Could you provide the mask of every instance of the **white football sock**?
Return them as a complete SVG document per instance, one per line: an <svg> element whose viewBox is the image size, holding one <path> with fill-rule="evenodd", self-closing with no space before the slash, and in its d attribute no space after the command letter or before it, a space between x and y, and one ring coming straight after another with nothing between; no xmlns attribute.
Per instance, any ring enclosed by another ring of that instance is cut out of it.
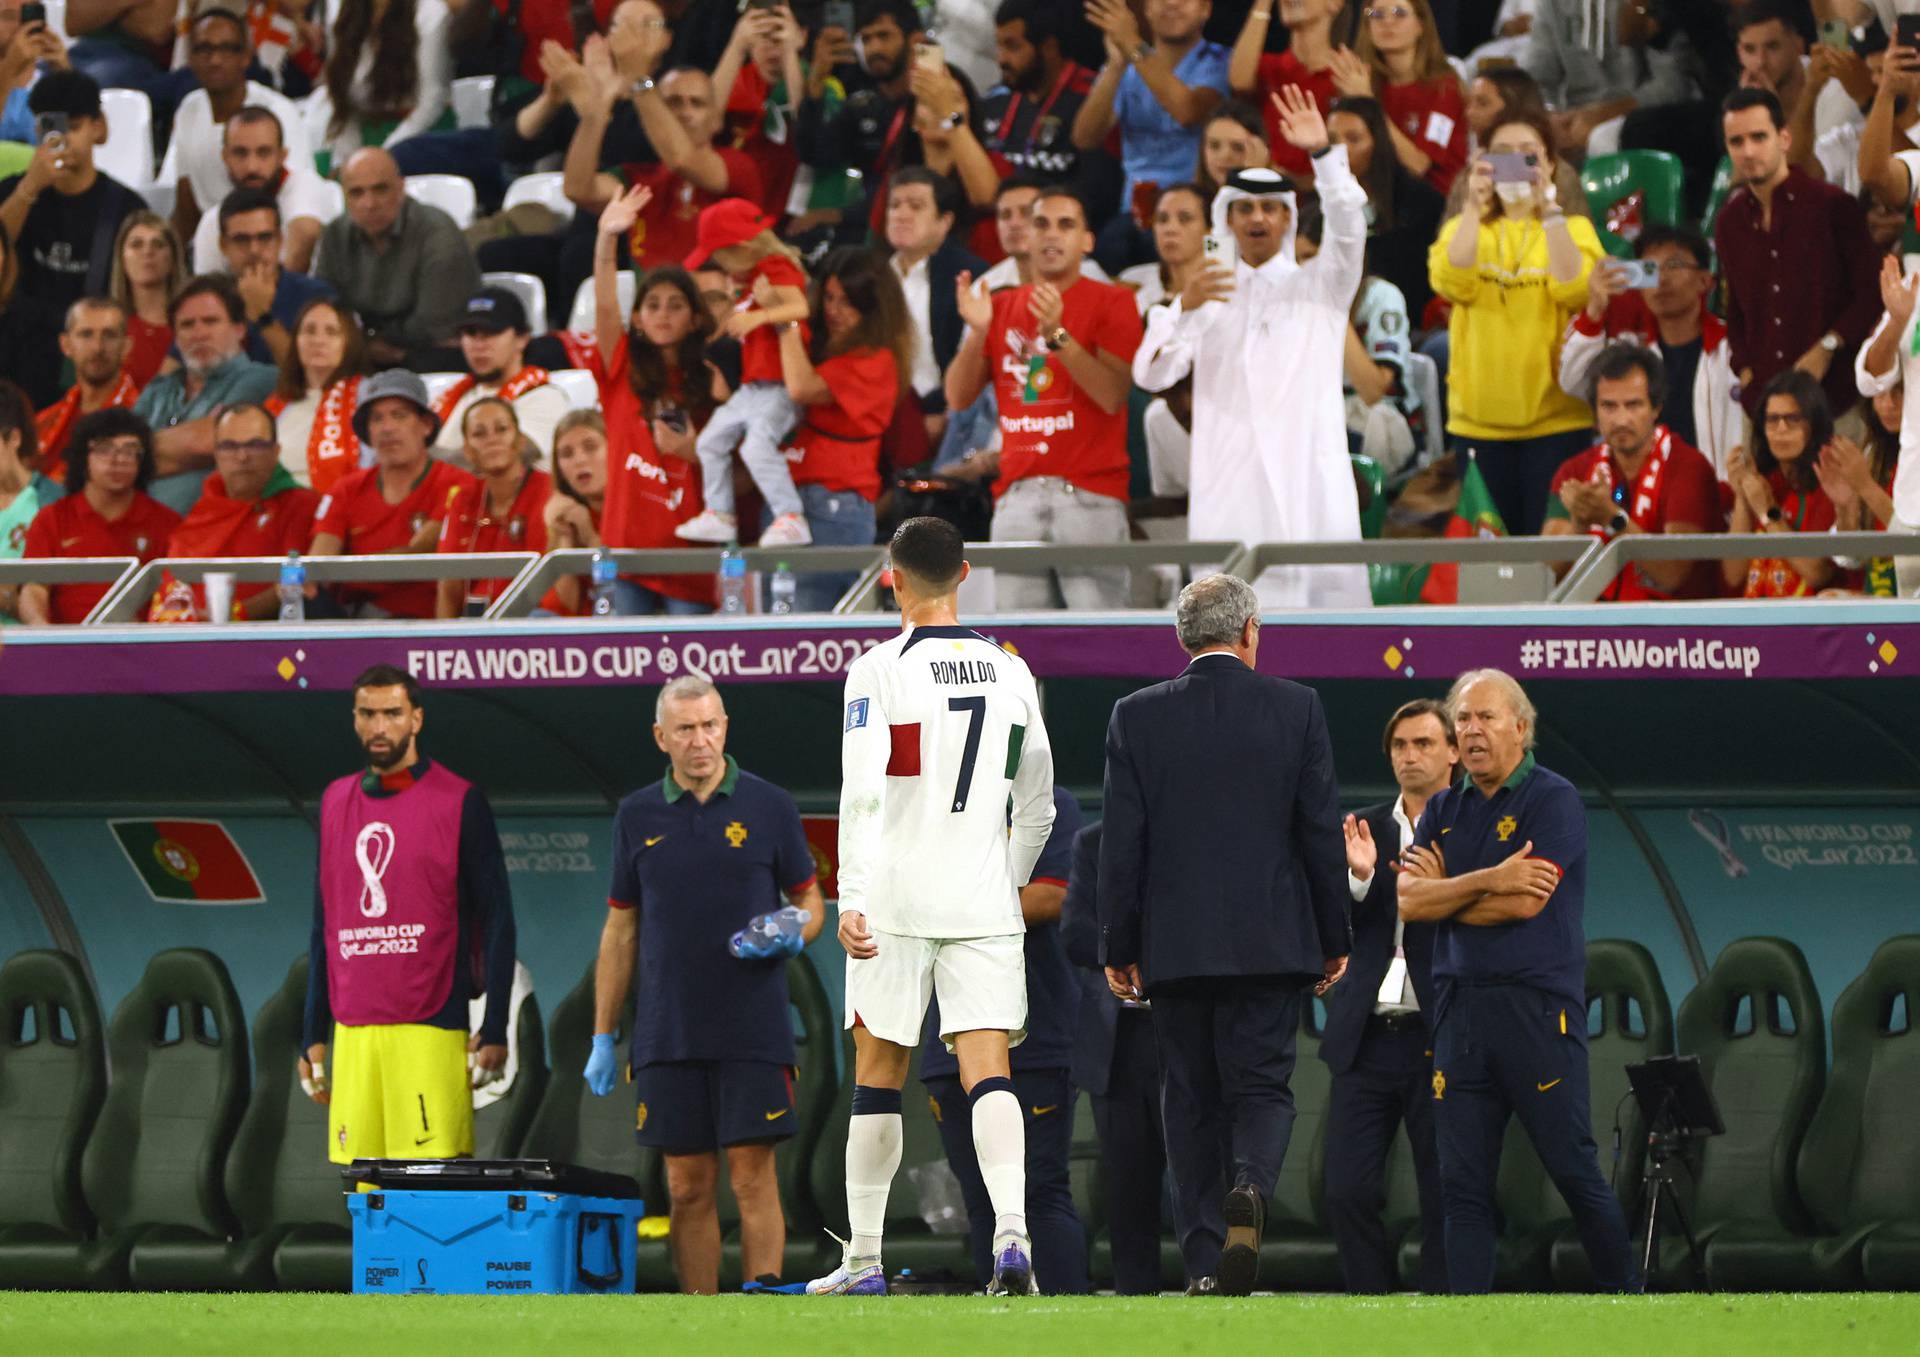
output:
<svg viewBox="0 0 1920 1357"><path fill-rule="evenodd" d="M1011 1234L1027 1238L1025 1203L1024 1124L1019 1100L1011 1090L1002 1086L974 1099L972 1106L972 1130L979 1168L996 1214L995 1242Z"/></svg>
<svg viewBox="0 0 1920 1357"><path fill-rule="evenodd" d="M885 1213L892 1179L898 1168L902 1153L902 1120L898 1111L889 1113L868 1113L851 1116L846 1154L846 1184L851 1235L850 1264L867 1265L880 1261Z"/></svg>

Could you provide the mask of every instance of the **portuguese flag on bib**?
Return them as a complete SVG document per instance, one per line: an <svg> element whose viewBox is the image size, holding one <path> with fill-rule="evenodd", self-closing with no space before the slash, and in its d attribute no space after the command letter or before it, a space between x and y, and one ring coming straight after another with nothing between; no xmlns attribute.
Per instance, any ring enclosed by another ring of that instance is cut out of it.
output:
<svg viewBox="0 0 1920 1357"><path fill-rule="evenodd" d="M1445 539L1507 536L1507 530L1472 456L1469 451L1455 510L1447 525ZM1432 604L1453 604L1458 602L1458 565L1454 562L1439 562L1430 566L1418 595L1421 602Z"/></svg>
<svg viewBox="0 0 1920 1357"><path fill-rule="evenodd" d="M264 891L244 854L220 821L189 819L118 819L107 822L133 870L156 901L221 905L264 903Z"/></svg>

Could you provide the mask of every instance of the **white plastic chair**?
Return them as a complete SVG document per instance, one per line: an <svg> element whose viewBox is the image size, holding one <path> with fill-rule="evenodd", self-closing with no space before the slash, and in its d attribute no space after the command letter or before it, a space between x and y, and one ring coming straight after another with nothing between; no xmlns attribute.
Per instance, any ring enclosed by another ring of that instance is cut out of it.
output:
<svg viewBox="0 0 1920 1357"><path fill-rule="evenodd" d="M346 205L343 186L336 180L328 179L322 181L322 189L327 203L322 220L323 226L337 219L345 213Z"/></svg>
<svg viewBox="0 0 1920 1357"><path fill-rule="evenodd" d="M545 206L564 222L571 220L576 212L576 205L567 198L564 189L564 174L560 172L538 172L521 176L508 186L503 201L503 212L522 203L537 203Z"/></svg>
<svg viewBox="0 0 1920 1357"><path fill-rule="evenodd" d="M460 176L441 174L408 175L403 182L408 197L446 212L463 231L473 223L477 209L477 195L472 182Z"/></svg>
<svg viewBox="0 0 1920 1357"><path fill-rule="evenodd" d="M457 126L462 129L484 128L490 125L489 113L496 80L492 75L455 78L451 83L451 101L456 117Z"/></svg>
<svg viewBox="0 0 1920 1357"><path fill-rule="evenodd" d="M534 275L516 272L487 272L482 274L482 285L507 290L518 297L526 311L530 332L535 335L544 334L548 331L544 283Z"/></svg>
<svg viewBox="0 0 1920 1357"><path fill-rule="evenodd" d="M549 372L549 381L567 396L571 407L576 410L596 408L598 401L598 386L592 373L583 369L562 369Z"/></svg>
<svg viewBox="0 0 1920 1357"><path fill-rule="evenodd" d="M61 38L63 43L70 43L71 39L66 31L65 21L67 8L66 0L45 0L46 22L49 30Z"/></svg>
<svg viewBox="0 0 1920 1357"><path fill-rule="evenodd" d="M153 115L151 102L145 91L112 88L101 91L101 106L108 123L108 140L96 149L96 166L127 187L141 192L155 180L155 169L152 142Z"/></svg>
<svg viewBox="0 0 1920 1357"><path fill-rule="evenodd" d="M592 334L595 324L595 305L592 279L587 279L580 287L576 294L570 314L568 329ZM617 277L617 292L622 313L630 315L634 306L637 290L637 280L631 270L622 270Z"/></svg>
<svg viewBox="0 0 1920 1357"><path fill-rule="evenodd" d="M430 404L436 404L447 391L468 374L462 373L429 373L421 375Z"/></svg>

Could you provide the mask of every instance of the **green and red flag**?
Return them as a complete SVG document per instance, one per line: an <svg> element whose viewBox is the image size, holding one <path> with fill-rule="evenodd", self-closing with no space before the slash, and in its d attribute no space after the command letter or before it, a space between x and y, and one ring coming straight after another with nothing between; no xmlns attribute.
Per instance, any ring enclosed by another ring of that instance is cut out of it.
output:
<svg viewBox="0 0 1920 1357"><path fill-rule="evenodd" d="M1507 530L1469 450L1455 509L1444 534L1446 539L1507 536ZM1431 565L1418 595L1422 602L1432 604L1453 604L1458 602L1458 566L1456 562L1442 562Z"/></svg>
<svg viewBox="0 0 1920 1357"><path fill-rule="evenodd" d="M107 823L129 863L156 902L237 905L264 903L264 892L247 858L220 821L193 819L113 819Z"/></svg>

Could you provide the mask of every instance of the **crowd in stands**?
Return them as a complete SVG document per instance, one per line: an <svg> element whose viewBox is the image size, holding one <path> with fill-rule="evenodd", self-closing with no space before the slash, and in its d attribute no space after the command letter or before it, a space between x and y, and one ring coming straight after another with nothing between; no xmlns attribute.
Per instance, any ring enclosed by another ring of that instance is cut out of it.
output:
<svg viewBox="0 0 1920 1357"><path fill-rule="evenodd" d="M828 608L853 577L803 568L809 545L872 545L903 515L936 512L976 539L1082 544L1218 535L1207 482L1283 506L1232 520L1236 536L1439 535L1482 494L1479 529L1519 534L1808 533L1920 526L1920 414L1906 415L1920 264L1920 38L1881 0L856 0L69 0L60 7L0 3L0 558L479 552L757 542L793 552L802 609ZM1904 562L1837 556L1813 539L1756 559L1635 564L1607 589L1617 599L1915 593ZM1093 564L996 576L1000 608L1109 608L1163 602L1164 577ZM453 617L484 610L503 580L310 588L308 616ZM1300 353L1340 352L1345 431L1315 415L1260 437L1261 397L1322 382ZM717 602L709 576L622 577L617 612L706 612ZM105 584L0 587L0 621L78 622ZM146 612L152 621L206 620L204 591L166 576ZM272 587L236 589L235 617L271 617ZM593 602L571 576L540 604L573 615ZM1231 331L1236 385L1201 370ZM1355 205L1366 229L1357 286L1347 272ZM1233 301L1270 297L1191 348Z"/></svg>

